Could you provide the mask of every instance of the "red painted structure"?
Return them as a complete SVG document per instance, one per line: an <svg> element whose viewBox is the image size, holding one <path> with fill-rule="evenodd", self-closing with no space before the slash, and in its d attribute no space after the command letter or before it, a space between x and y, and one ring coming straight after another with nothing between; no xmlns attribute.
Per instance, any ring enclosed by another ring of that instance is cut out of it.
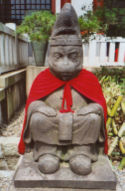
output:
<svg viewBox="0 0 125 191"><path fill-rule="evenodd" d="M65 3L71 3L71 0L61 0L61 9L63 7Z"/></svg>
<svg viewBox="0 0 125 191"><path fill-rule="evenodd" d="M51 0L52 6L51 11L52 9L52 13L55 13L56 11L56 0Z"/></svg>
<svg viewBox="0 0 125 191"><path fill-rule="evenodd" d="M97 7L103 7L104 3L104 0L93 0L93 6L95 10ZM52 13L56 13L56 0L51 0L52 6L51 11L52 9ZM60 8L61 7L62 8L63 7L65 3L72 3L72 0L61 0ZM57 0L57 1L58 1L59 0Z"/></svg>
<svg viewBox="0 0 125 191"><path fill-rule="evenodd" d="M104 0L93 0L93 4L94 8L95 9L99 7L103 7L104 3Z"/></svg>

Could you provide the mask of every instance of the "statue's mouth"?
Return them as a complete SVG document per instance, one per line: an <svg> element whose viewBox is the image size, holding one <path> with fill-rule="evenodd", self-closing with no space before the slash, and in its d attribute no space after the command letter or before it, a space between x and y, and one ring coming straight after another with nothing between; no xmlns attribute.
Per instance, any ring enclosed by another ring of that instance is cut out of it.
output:
<svg viewBox="0 0 125 191"><path fill-rule="evenodd" d="M64 72L65 73L61 73L61 75L62 77L71 78L73 77L73 74L72 73L68 73Z"/></svg>
<svg viewBox="0 0 125 191"><path fill-rule="evenodd" d="M62 75L61 76L69 77L72 76L72 73L64 72L60 74Z"/></svg>
<svg viewBox="0 0 125 191"><path fill-rule="evenodd" d="M60 75L62 80L66 81L72 79L74 76L74 74L70 72L71 73L67 72L62 72L64 73L60 73L62 74Z"/></svg>
<svg viewBox="0 0 125 191"><path fill-rule="evenodd" d="M69 71L71 72L66 72L56 71L56 72L52 69L51 68L51 72L58 78L64 81L68 81L72 79L78 75L79 71L71 71L73 72Z"/></svg>

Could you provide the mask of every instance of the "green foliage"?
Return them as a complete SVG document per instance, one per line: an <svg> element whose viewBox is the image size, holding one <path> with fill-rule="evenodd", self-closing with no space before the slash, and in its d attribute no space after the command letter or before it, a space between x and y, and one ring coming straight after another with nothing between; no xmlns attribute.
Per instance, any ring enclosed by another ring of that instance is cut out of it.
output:
<svg viewBox="0 0 125 191"><path fill-rule="evenodd" d="M100 22L100 21L96 15L95 15L93 11L89 11L84 15L79 17L78 20L80 27L80 29L82 36L85 41L88 41L90 36L94 34L95 33L99 33L102 29Z"/></svg>
<svg viewBox="0 0 125 191"><path fill-rule="evenodd" d="M108 36L112 37L119 36L125 37L125 9L124 7L122 8L118 6L118 2L114 0L106 0L104 1L104 5L105 6L96 8L94 11L89 11L85 12L86 11L86 7L84 7L82 8L85 14L79 18L80 30L83 31L88 31L84 33L83 33L82 37L84 38L88 37L94 33L103 33Z"/></svg>
<svg viewBox="0 0 125 191"><path fill-rule="evenodd" d="M117 23L117 9L115 8L114 7L111 11L109 8L105 7L101 8L98 8L95 12L94 14L97 16L100 21L101 27L104 31L105 33L111 24L113 25ZM104 30L103 28L104 26Z"/></svg>
<svg viewBox="0 0 125 191"><path fill-rule="evenodd" d="M85 31L90 35L96 32L99 32L101 30L100 23L100 22L97 17L92 11L88 11L86 15L84 16L80 16L78 20L79 21L80 29L81 31Z"/></svg>
<svg viewBox="0 0 125 191"><path fill-rule="evenodd" d="M36 40L34 41L46 40L48 39L51 33L51 31L56 19L56 16L51 13L48 11L36 11L38 12L34 12L30 15L27 15L24 19L21 25L17 27L17 34L22 34L27 33L29 36L31 41L32 41Z"/></svg>
<svg viewBox="0 0 125 191"><path fill-rule="evenodd" d="M111 161L116 164L116 160L118 164L120 160L119 169L121 169L125 168L125 159L124 155L125 151L125 105L125 77L124 79L125 73L125 68L112 68L102 67L101 70L99 69L95 72L96 76L97 76L102 87L107 106L107 119L108 119L106 124L108 136L109 149L108 150L108 157L109 155Z"/></svg>
<svg viewBox="0 0 125 191"><path fill-rule="evenodd" d="M103 85L103 83L107 83L106 84L107 87L109 82L110 84L111 82L117 84L119 86L120 92L121 95L125 96L125 77L124 79L125 73L125 69L124 67L120 68L114 68L110 69L110 68L108 69L107 67L103 67L102 66L101 71L96 71L96 74L98 78L99 79L101 84ZM101 77L104 76L104 79ZM113 90L112 93L114 94Z"/></svg>
<svg viewBox="0 0 125 191"><path fill-rule="evenodd" d="M96 16L100 19L101 22L100 22L102 30L107 36L115 37L116 36L120 36L125 37L125 21L124 23L125 17L123 16L124 17L119 16L122 15L123 11L122 9L118 8L109 8L105 6L102 8L98 8L95 12ZM124 10L125 12L125 9Z"/></svg>

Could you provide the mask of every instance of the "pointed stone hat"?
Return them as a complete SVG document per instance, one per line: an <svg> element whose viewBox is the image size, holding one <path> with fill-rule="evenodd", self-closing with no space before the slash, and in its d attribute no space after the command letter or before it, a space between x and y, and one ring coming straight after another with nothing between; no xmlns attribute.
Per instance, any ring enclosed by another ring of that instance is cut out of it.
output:
<svg viewBox="0 0 125 191"><path fill-rule="evenodd" d="M82 46L82 40L80 32L79 24L78 23L78 19L75 11L73 7L70 3L66 3L62 9L60 14L57 18L57 19L53 28L52 34L50 40L50 46L57 46L61 45L68 46L68 45L75 46Z"/></svg>

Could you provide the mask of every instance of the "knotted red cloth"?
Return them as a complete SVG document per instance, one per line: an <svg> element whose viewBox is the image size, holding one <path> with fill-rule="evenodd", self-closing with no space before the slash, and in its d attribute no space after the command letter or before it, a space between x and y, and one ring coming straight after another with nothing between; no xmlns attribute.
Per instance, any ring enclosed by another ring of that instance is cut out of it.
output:
<svg viewBox="0 0 125 191"><path fill-rule="evenodd" d="M27 110L31 102L42 98L50 94L59 88L63 86L64 86L63 98L61 107L60 112L75 112L71 110L72 105L72 100L71 87L78 91L80 93L84 96L95 102L99 104L103 107L104 113L105 125L106 123L107 113L107 109L105 99L103 95L101 87L96 76L90 72L84 69L80 72L78 76L74 78L69 81L63 81L57 78L50 72L49 68L40 73L36 78L33 83L27 101L25 108L25 115L24 120L23 127L20 140L18 147L18 150L20 154L24 154L25 150L25 145L23 139L24 130L26 122L27 116ZM105 153L106 155L108 150L107 137L107 132L105 127L105 136L106 134L105 143ZM64 109L64 106L65 102L67 107L68 108Z"/></svg>

